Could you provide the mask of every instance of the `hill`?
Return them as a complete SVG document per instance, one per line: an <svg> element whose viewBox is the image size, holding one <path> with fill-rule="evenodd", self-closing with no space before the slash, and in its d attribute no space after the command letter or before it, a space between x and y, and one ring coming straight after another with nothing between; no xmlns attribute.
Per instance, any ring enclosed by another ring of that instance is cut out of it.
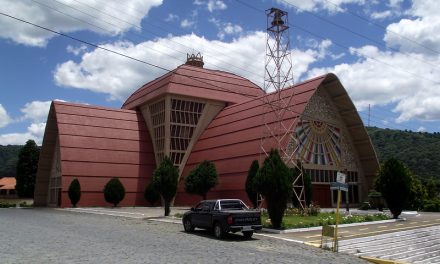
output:
<svg viewBox="0 0 440 264"><path fill-rule="evenodd" d="M383 129L375 127L367 127L367 131L374 145L380 162L383 162L389 158L393 157L401 161L408 166L413 173L415 175L422 179L435 178L440 180L440 157L439 153L440 147L440 133L417 132L387 129Z"/></svg>
<svg viewBox="0 0 440 264"><path fill-rule="evenodd" d="M10 145L4 146L0 145L0 177L15 177L16 175L16 163L17 165L19 151L21 150L22 146L14 145Z"/></svg>

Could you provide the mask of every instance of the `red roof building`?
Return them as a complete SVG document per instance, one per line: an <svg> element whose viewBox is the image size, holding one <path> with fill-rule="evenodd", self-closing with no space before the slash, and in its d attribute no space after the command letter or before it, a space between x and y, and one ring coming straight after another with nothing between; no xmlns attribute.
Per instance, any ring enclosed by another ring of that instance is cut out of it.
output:
<svg viewBox="0 0 440 264"><path fill-rule="evenodd" d="M182 65L174 70L146 84L132 94L120 109L115 109L53 101L50 109L40 157L35 194L35 205L70 207L67 191L72 180L76 178L80 181L82 194L79 206L107 206L103 194L104 185L113 177L119 177L127 192L121 206L146 205L143 194L155 168L165 156L169 156L180 172L179 187L175 200L176 205L189 205L201 200L199 196L186 194L183 187L183 179L197 164L206 159L215 163L219 176L219 184L208 193L208 198L239 198L248 201L244 188L247 172L253 160L259 160L261 164L264 157L260 145L265 123L274 122L263 118L271 115L265 105L266 99L275 94L267 94L259 87L250 81L234 74L188 65ZM293 86L282 91L281 96L292 97L291 110L284 118L295 121L294 130L300 142L295 154L303 162L305 171L311 176L314 190L313 200L323 207L335 206L335 197L329 187L339 170L346 170L350 187L350 202L358 203L365 199L367 192L372 186L373 178L378 168L378 161L373 147L362 122L348 94L336 76L331 73Z"/></svg>

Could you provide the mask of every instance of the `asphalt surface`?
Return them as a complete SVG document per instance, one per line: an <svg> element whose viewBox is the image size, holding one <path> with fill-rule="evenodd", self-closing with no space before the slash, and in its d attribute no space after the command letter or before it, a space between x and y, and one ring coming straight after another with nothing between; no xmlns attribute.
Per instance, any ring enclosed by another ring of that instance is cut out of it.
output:
<svg viewBox="0 0 440 264"><path fill-rule="evenodd" d="M89 214L51 209L0 209L0 263L7 263L247 263L351 263L368 263L355 256L342 253L335 253L291 242L256 235L252 240L245 240L241 235L231 234L223 240L216 240L208 231L198 230L190 234L183 232L182 225L154 221L137 218L128 218L115 216L95 214Z"/></svg>

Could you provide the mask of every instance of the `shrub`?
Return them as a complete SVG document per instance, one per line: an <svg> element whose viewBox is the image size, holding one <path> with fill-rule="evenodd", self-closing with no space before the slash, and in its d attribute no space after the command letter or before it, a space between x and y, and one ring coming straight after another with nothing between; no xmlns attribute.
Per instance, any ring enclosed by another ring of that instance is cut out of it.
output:
<svg viewBox="0 0 440 264"><path fill-rule="evenodd" d="M68 196L71 202L73 207L77 207L76 206L80 199L81 195L81 187L79 182L78 179L74 179L71 183L68 190Z"/></svg>
<svg viewBox="0 0 440 264"><path fill-rule="evenodd" d="M144 197L150 204L152 207L160 198L160 194L155 186L154 185L152 180L145 188Z"/></svg>
<svg viewBox="0 0 440 264"><path fill-rule="evenodd" d="M125 188L117 177L113 177L105 186L104 191L104 195L106 202L113 204L115 208L124 198L125 196Z"/></svg>
<svg viewBox="0 0 440 264"><path fill-rule="evenodd" d="M184 186L185 184L185 191L188 193L201 195L204 200L206 200L208 191L213 187L218 184L218 177L216 169L214 164L210 161L204 160L194 169L190 171L189 175L185 179Z"/></svg>
<svg viewBox="0 0 440 264"><path fill-rule="evenodd" d="M253 206L255 208L258 206L257 201L257 196L258 194L256 188L255 189L254 179L259 169L259 164L257 160L253 160L253 161L248 171L247 177L246 179L245 188L247 195Z"/></svg>
<svg viewBox="0 0 440 264"><path fill-rule="evenodd" d="M410 171L399 161L393 158L391 158L381 165L376 182L376 186L377 190L381 192L384 197L389 208L395 219L399 216L403 209L407 204L410 195L412 180L412 176Z"/></svg>
<svg viewBox="0 0 440 264"><path fill-rule="evenodd" d="M165 216L168 216L170 212L170 206L171 202L177 191L179 174L178 170L174 165L170 158L166 155L160 164L158 168L154 171L153 180L153 184L162 197L164 201L164 211Z"/></svg>
<svg viewBox="0 0 440 264"><path fill-rule="evenodd" d="M255 177L255 185L258 192L262 194L265 198L270 219L274 228L280 228L285 210L286 210L288 201L292 196L292 176L291 171L282 160L277 150L272 149L269 154L269 155L264 161L262 166Z"/></svg>
<svg viewBox="0 0 440 264"><path fill-rule="evenodd" d="M435 199L427 200L425 202L424 206L423 211L430 212L440 212L440 199L436 198Z"/></svg>
<svg viewBox="0 0 440 264"><path fill-rule="evenodd" d="M4 202L5 201L0 201L0 208L5 208L16 207L16 204L12 203Z"/></svg>

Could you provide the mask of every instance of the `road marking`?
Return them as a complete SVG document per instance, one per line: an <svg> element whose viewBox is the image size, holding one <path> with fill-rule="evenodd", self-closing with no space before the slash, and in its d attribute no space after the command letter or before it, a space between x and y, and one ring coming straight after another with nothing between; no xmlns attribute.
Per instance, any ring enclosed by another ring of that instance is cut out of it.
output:
<svg viewBox="0 0 440 264"><path fill-rule="evenodd" d="M425 221L421 221L425 223L430 222L427 220L423 220Z"/></svg>
<svg viewBox="0 0 440 264"><path fill-rule="evenodd" d="M304 241L297 240L291 239L280 237L275 236L271 235L264 234L260 233L255 233L255 235L260 236L262 236L271 238L278 239L286 241L293 242L297 243L304 244ZM320 241L319 239L318 241Z"/></svg>
<svg viewBox="0 0 440 264"><path fill-rule="evenodd" d="M303 237L308 239L309 238L319 237L323 235L319 234L317 235L305 236Z"/></svg>
<svg viewBox="0 0 440 264"><path fill-rule="evenodd" d="M403 226L405 224L396 224L396 226Z"/></svg>
<svg viewBox="0 0 440 264"><path fill-rule="evenodd" d="M433 226L438 225L434 223L430 223L432 224L418 225L420 226L403 227L391 229L385 230L388 231L396 231L405 230L409 230L417 228ZM383 233L383 230L376 230L378 231L374 231L358 234L356 234L344 236L344 238L359 237L364 237L375 234L382 233Z"/></svg>
<svg viewBox="0 0 440 264"><path fill-rule="evenodd" d="M359 231L364 231L370 229L368 228L363 228L359 229Z"/></svg>
<svg viewBox="0 0 440 264"><path fill-rule="evenodd" d="M382 229L383 228L387 228L389 226L379 226L376 228Z"/></svg>

